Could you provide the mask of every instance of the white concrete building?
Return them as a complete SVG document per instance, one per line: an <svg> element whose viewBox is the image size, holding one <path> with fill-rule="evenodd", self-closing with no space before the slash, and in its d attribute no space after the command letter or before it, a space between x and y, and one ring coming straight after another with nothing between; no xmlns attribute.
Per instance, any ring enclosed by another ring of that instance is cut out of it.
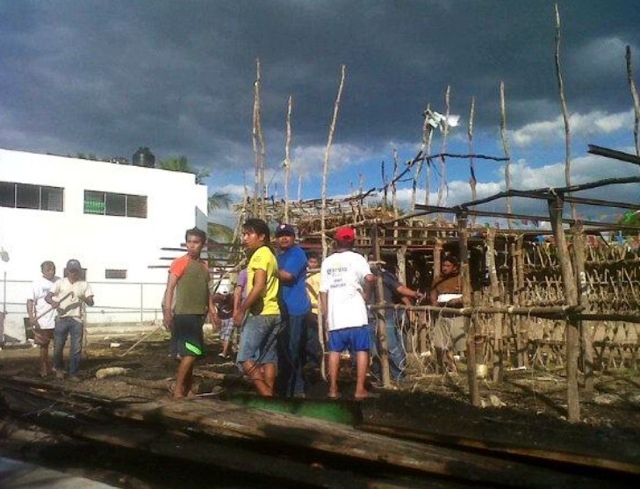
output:
<svg viewBox="0 0 640 489"><path fill-rule="evenodd" d="M165 259L179 256L186 229L196 226L206 231L207 215L207 186L196 184L194 174L102 162L0 149L0 286L0 305L6 313L5 334L24 334L23 319L26 315L26 294L32 281L39 276L41 262L51 260L56 264L58 275L62 276L67 260L74 257L79 260L95 293L95 306L87 309L87 324L140 322L161 319L159 309L170 261Z"/></svg>

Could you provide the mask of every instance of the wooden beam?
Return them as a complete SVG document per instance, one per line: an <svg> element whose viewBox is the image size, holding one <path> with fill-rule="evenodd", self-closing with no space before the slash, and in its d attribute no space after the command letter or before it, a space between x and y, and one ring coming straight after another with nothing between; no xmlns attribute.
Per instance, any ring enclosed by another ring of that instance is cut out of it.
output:
<svg viewBox="0 0 640 489"><path fill-rule="evenodd" d="M591 154L601 156L631 163L636 165L640 165L640 157L635 155L616 150L611 149L595 145L589 144L588 147L588 153Z"/></svg>

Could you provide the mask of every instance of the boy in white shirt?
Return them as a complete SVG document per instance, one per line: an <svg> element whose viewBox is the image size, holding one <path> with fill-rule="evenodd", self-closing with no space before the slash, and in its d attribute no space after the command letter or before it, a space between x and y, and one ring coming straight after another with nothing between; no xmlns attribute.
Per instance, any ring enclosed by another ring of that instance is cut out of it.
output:
<svg viewBox="0 0 640 489"><path fill-rule="evenodd" d="M34 331L34 336L35 344L40 347L39 362L39 371L42 378L49 377L53 372L53 368L49 358L49 346L54 334L56 310L44 300L56 281L60 279L55 275L56 271L55 264L51 261L44 261L41 265L42 277L35 280L32 284L31 289L28 295L26 304L29 322Z"/></svg>

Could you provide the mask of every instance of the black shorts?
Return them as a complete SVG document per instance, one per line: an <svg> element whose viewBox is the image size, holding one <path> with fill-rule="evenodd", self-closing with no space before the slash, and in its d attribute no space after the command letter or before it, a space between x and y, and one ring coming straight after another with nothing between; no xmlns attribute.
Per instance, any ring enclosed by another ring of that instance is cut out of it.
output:
<svg viewBox="0 0 640 489"><path fill-rule="evenodd" d="M174 325L173 329L174 339L177 344L177 353L181 356L192 356L199 357L204 355L204 347L203 328L205 317L204 315L179 315L174 315Z"/></svg>

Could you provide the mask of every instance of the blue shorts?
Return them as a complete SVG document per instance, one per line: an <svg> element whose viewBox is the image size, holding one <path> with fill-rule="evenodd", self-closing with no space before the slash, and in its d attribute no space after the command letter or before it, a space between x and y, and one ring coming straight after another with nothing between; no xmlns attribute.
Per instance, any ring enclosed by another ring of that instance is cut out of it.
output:
<svg viewBox="0 0 640 489"><path fill-rule="evenodd" d="M347 350L351 352L369 351L371 345L370 340L369 325L364 325L359 327L354 327L330 331L329 332L328 350L331 352L337 352L339 353Z"/></svg>
<svg viewBox="0 0 640 489"><path fill-rule="evenodd" d="M251 360L259 364L273 363L277 363L276 335L280 328L281 320L280 315L258 315L260 316L249 315L246 320L241 333L237 361L240 363Z"/></svg>
<svg viewBox="0 0 640 489"><path fill-rule="evenodd" d="M198 315L178 314L174 316L173 334L177 347L177 353L181 356L194 356L198 357L204 355L204 348L203 327L205 315Z"/></svg>

